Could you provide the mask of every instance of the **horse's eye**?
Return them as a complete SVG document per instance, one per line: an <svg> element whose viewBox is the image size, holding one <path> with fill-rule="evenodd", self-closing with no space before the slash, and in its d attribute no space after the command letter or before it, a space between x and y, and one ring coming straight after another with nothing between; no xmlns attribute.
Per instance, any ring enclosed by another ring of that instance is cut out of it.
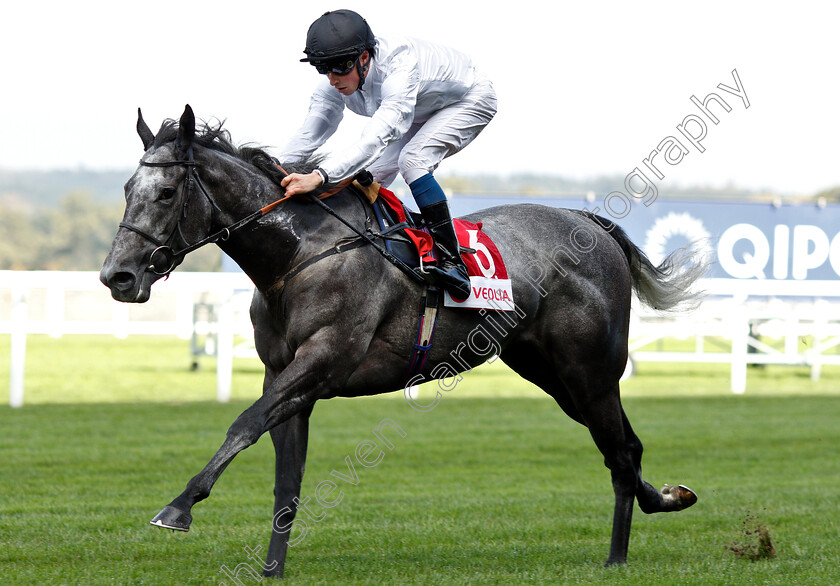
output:
<svg viewBox="0 0 840 586"><path fill-rule="evenodd" d="M176 192L176 188L171 186L165 186L160 189L159 196L159 200L168 200L174 197Z"/></svg>

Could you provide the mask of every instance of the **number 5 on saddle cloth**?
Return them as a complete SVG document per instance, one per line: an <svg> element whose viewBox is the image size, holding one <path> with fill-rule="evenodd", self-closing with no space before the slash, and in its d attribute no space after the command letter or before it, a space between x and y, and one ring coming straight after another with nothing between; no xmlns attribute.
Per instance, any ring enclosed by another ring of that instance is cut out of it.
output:
<svg viewBox="0 0 840 586"><path fill-rule="evenodd" d="M492 240L482 229L482 224L475 224L457 218L453 220L460 245L462 257L467 267L471 283L471 296L464 300L454 299L448 292L444 292L444 305L451 307L460 307L476 309L491 309L499 311L514 311L511 283L502 257ZM374 183L368 187L361 184L357 185L372 202L375 217L387 250L406 264L422 271L424 265L438 262L432 237L421 223L421 216L406 209L400 200L391 192Z"/></svg>

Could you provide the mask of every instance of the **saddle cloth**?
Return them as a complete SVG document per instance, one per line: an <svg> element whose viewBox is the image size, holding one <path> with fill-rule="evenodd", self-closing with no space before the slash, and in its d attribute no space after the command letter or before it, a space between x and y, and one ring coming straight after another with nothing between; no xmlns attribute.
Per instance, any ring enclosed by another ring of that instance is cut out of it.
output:
<svg viewBox="0 0 840 586"><path fill-rule="evenodd" d="M512 286L503 258L493 241L482 229L482 223L473 223L459 219L454 219L455 230L461 247L461 255L470 276L472 293L466 300L454 299L447 291L444 295L444 306L476 309L490 309L500 311L514 311ZM391 192L380 186L377 199L373 203L375 215L381 231L384 235L386 248L409 266L420 267L437 262L437 254L432 237L421 223L420 216L406 209L401 201Z"/></svg>

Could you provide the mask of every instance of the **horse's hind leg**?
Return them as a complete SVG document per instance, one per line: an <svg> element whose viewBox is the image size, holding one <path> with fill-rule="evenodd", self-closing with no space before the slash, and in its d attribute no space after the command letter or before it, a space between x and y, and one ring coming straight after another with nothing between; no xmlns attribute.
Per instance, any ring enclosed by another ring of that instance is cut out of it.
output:
<svg viewBox="0 0 840 586"><path fill-rule="evenodd" d="M628 442L632 447L632 453L634 457L634 463L638 473L636 498L642 511L647 514L659 512L670 512L682 510L691 506L697 502L697 497L695 493L683 485L673 486L665 485L661 492L644 480L641 474L641 467L642 443L635 434L622 408L625 433L628 438Z"/></svg>
<svg viewBox="0 0 840 586"><path fill-rule="evenodd" d="M500 357L515 371L547 392L571 418L587 426L597 446L604 456L606 466L610 469L615 496L614 518L610 554L606 564L625 563L628 549L634 499L638 499L642 511L646 513L681 510L697 502L695 494L685 487L666 487L661 493L643 479L641 473L642 443L633 431L620 402L618 382L609 383L587 377L583 371L568 373L564 382L549 361L541 357L537 348L524 348L510 347Z"/></svg>
<svg viewBox="0 0 840 586"><path fill-rule="evenodd" d="M615 497L615 505L610 553L605 565L625 563L628 549L634 500L638 499L641 509L646 513L680 510L694 504L697 499L693 492L684 487L668 487L661 493L642 479L641 468L642 444L632 429L620 401L618 383L614 383L607 392L599 393L595 396L576 400L584 420L597 446L604 456L606 466L610 470Z"/></svg>
<svg viewBox="0 0 840 586"><path fill-rule="evenodd" d="M627 555L634 500L636 495L637 481L640 477L641 445L631 429L631 438L635 438L637 446L627 441L624 424L626 420L620 403L617 383L612 387L586 376L585 368L579 367L574 374L567 374L564 381L556 373L556 368L547 360L541 358L536 348L505 351L500 358L525 378L536 384L553 397L569 416L586 426L605 459L605 465L610 469L615 497L614 517L610 553L607 564L624 563Z"/></svg>
<svg viewBox="0 0 840 586"><path fill-rule="evenodd" d="M583 401L579 395L576 401L584 421L596 445L603 455L605 465L610 471L615 500L610 552L605 565L625 563L628 551L634 501L640 476L641 444L635 445L629 439L625 431L624 421L626 421L618 396L618 384L614 388L606 392L595 390L596 395Z"/></svg>

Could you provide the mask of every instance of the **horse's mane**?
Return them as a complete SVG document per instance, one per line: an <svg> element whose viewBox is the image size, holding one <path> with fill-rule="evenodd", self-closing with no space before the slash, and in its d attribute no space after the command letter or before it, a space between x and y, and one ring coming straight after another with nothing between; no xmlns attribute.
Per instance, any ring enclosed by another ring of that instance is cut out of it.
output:
<svg viewBox="0 0 840 586"><path fill-rule="evenodd" d="M241 145L237 145L232 141L229 131L223 127L224 121L217 120L212 123L204 121L197 126L194 141L199 146L232 156L255 167L278 185L285 175L277 166L280 162L266 151L264 147L248 143ZM155 137L154 146L157 147L177 139L179 125L177 120L165 119ZM309 173L318 165L317 157L300 164L290 165L284 165L284 169L288 172Z"/></svg>

